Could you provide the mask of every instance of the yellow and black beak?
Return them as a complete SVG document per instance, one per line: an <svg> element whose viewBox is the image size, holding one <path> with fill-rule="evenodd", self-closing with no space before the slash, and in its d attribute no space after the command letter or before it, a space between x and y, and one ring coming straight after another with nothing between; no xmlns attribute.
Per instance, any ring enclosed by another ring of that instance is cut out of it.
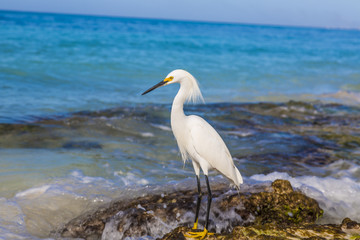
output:
<svg viewBox="0 0 360 240"><path fill-rule="evenodd" d="M171 78L166 78L162 81L150 88L141 94L144 95L156 89L157 88L162 86L166 84L171 81L172 81L173 77L169 77Z"/></svg>

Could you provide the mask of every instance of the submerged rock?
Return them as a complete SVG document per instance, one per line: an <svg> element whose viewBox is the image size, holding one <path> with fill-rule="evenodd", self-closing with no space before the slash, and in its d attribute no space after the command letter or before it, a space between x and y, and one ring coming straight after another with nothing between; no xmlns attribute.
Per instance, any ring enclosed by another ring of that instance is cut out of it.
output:
<svg viewBox="0 0 360 240"><path fill-rule="evenodd" d="M193 222L195 205L197 193L193 191L177 191L171 193L141 197L130 201L116 201L72 220L56 233L55 236L90 239L121 239L127 237L139 237L143 236L160 237L170 231L173 237L177 234L177 238L173 238L165 235L163 239L181 239L180 233L187 230L187 226L191 226ZM213 202L211 216L210 231L224 234L216 236L239 236L255 230L257 226L266 226L273 231L284 231L300 224L312 224L324 213L315 200L306 196L300 192L293 190L289 182L285 180L275 180L271 186L251 186L253 193L247 192L228 191L227 186L213 186ZM205 210L201 208L200 213L201 217ZM198 219L201 226L203 219ZM233 238L220 238L224 239L235 239ZM182 228L175 228L182 225Z"/></svg>
<svg viewBox="0 0 360 240"><path fill-rule="evenodd" d="M97 143L98 142L86 141L69 141L65 143L64 143L62 147L66 149L100 149L102 148L101 144Z"/></svg>

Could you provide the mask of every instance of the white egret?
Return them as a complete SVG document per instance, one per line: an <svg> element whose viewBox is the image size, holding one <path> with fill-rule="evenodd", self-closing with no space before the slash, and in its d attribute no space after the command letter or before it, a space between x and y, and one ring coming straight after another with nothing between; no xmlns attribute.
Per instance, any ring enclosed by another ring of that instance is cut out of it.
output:
<svg viewBox="0 0 360 240"><path fill-rule="evenodd" d="M183 110L183 106L186 101L196 102L199 101L204 101L197 82L195 78L187 71L178 69L168 74L164 80L147 90L142 95L146 94L159 87L175 83L180 83L180 88L173 101L171 112L171 127L176 140L184 162L191 159L196 174L198 194L194 225L193 229L197 229L200 205L202 196L199 177L201 168L205 176L208 192L208 198L206 218L204 230L200 232L189 232L186 237L198 238L202 239L208 234L209 215L212 198L208 177L208 170L215 169L225 176L234 184L238 187L243 181L242 176L234 164L230 153L223 140L213 127L203 119L194 115L186 116Z"/></svg>

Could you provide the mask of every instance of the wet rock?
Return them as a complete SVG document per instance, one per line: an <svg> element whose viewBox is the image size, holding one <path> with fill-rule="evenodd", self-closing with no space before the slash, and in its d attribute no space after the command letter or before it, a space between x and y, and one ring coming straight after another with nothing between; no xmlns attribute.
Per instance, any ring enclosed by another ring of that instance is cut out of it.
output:
<svg viewBox="0 0 360 240"><path fill-rule="evenodd" d="M175 227L164 223L177 222L181 216L185 215L185 213L195 208L192 197L196 195L194 191L187 192L183 191L173 193L141 197L130 201L115 201L108 205L103 206L96 210L85 214L79 217L74 219L58 232L63 237L81 238L88 239L95 236L100 239L103 234L114 235L114 229L119 232L115 234L118 239L128 236L137 237L149 235L159 234L157 226L164 222L163 227L168 231Z"/></svg>
<svg viewBox="0 0 360 240"><path fill-rule="evenodd" d="M289 181L283 180L276 180L272 183L272 187L274 191L274 193L279 194L290 194L294 192L292 187Z"/></svg>
<svg viewBox="0 0 360 240"><path fill-rule="evenodd" d="M97 143L98 142L84 141L69 141L63 144L63 148L68 149L100 149L102 148L101 144Z"/></svg>
<svg viewBox="0 0 360 240"><path fill-rule="evenodd" d="M340 226L342 230L342 231L353 234L357 234L360 240L360 223L358 223L355 221L353 221L349 218L345 218L342 222Z"/></svg>
<svg viewBox="0 0 360 240"><path fill-rule="evenodd" d="M232 240L236 239L247 240L254 240L269 239L273 240L300 239L360 239L359 231L358 227L360 223L358 223L346 218L341 225L329 224L324 225L310 224L302 224L294 226L279 226L275 224L254 225L248 226L241 226L235 227L231 233L227 234L217 234L204 238L207 240ZM185 239L184 234L192 229L184 227L179 227L164 236L161 240L181 240ZM343 226L345 221L346 221L345 225L350 224L352 229L357 227L357 232L344 231Z"/></svg>
<svg viewBox="0 0 360 240"><path fill-rule="evenodd" d="M40 127L34 124L0 124L0 135L10 134L14 134L14 133L18 134L22 134L31 132L35 132L39 130L40 128Z"/></svg>
<svg viewBox="0 0 360 240"><path fill-rule="evenodd" d="M275 180L272 184L273 192L261 192L253 194L248 197L239 196L235 195L231 196L232 200L223 202L225 208L236 206L234 205L244 204L244 211L255 215L254 224L261 224L272 223L280 225L288 225L300 223L312 223L322 216L323 211L315 200L297 191L293 191L290 183L285 180Z"/></svg>
<svg viewBox="0 0 360 240"><path fill-rule="evenodd" d="M358 136L347 134L340 134L335 132L331 132L329 131L324 133L323 133L321 137L325 139L333 140L334 141L344 148L350 148L348 149L356 148L360 147L360 137Z"/></svg>
<svg viewBox="0 0 360 240"><path fill-rule="evenodd" d="M164 237L164 239L182 239L180 232L185 231L186 227L192 225L197 194L193 191L177 191L171 193L141 197L130 201L116 201L77 218L71 221L55 234L62 237L66 237L90 239L111 238L121 239L128 236L135 237L147 236L158 237L162 236L173 229L179 236L175 238ZM246 192L229 191L228 186L213 186L213 202L211 216L210 231L225 234L241 234L233 231L238 226L247 226L266 225L284 228L306 223L311 224L321 216L323 212L315 200L306 196L300 192L293 190L289 182L285 180L275 180L271 186L251 186L252 193ZM200 209L199 225L203 224L204 209ZM206 201L206 192L203 197ZM184 228L175 228L182 225Z"/></svg>
<svg viewBox="0 0 360 240"><path fill-rule="evenodd" d="M186 240L186 237L185 239L184 234L191 230L191 228L185 227L177 227L171 232L165 235L161 240Z"/></svg>

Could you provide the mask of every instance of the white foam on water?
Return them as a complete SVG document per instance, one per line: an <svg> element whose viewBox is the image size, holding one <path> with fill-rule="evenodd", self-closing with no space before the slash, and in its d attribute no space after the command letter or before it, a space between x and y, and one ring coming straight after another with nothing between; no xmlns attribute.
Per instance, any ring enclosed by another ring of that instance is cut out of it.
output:
<svg viewBox="0 0 360 240"><path fill-rule="evenodd" d="M120 211L112 218L105 224L105 227L101 237L102 240L118 239L131 240L152 240L155 238L147 236L143 236L139 237L140 236L132 237L124 237L124 232L118 231L119 219L123 218L125 215L123 211ZM122 229L127 230L131 227L132 223L133 222L129 221L122 225ZM161 227L166 227L166 224Z"/></svg>
<svg viewBox="0 0 360 240"><path fill-rule="evenodd" d="M97 183L101 182L107 186L114 184L112 182L101 177L92 177L84 175L81 171L75 170L70 173L70 176L77 182L79 182L83 184Z"/></svg>
<svg viewBox="0 0 360 240"><path fill-rule="evenodd" d="M114 176L117 176L119 180L123 183L124 186L128 186L135 185L141 186L149 184L149 181L146 179L145 178L141 178L137 175L134 175L136 174L130 172L124 173L121 171L116 171L115 173L114 171Z"/></svg>
<svg viewBox="0 0 360 240"><path fill-rule="evenodd" d="M344 90L339 90L338 92L329 94L323 94L322 96L326 98L333 98L338 99L343 103L345 103L351 105L356 105L360 103L360 94L359 92Z"/></svg>
<svg viewBox="0 0 360 240"><path fill-rule="evenodd" d="M360 165L357 165L356 163L346 160L339 160L325 167L325 170L331 172L331 176L338 178L345 177L351 178L354 179L358 179L359 182L360 176Z"/></svg>
<svg viewBox="0 0 360 240"><path fill-rule="evenodd" d="M151 123L150 125L156 128L160 129L164 131L171 131L171 128L169 126L158 124Z"/></svg>
<svg viewBox="0 0 360 240"><path fill-rule="evenodd" d="M120 190L115 182L99 177L92 177L84 175L81 171L74 171L64 178L51 179L47 184L33 187L17 193L13 198L0 198L0 238L9 239L35 239L48 237L50 232L75 217L92 208L109 201L119 195Z"/></svg>
<svg viewBox="0 0 360 240"><path fill-rule="evenodd" d="M142 132L140 133L142 137L154 137L155 135L153 133L149 132Z"/></svg>
<svg viewBox="0 0 360 240"><path fill-rule="evenodd" d="M241 130L233 131L222 131L224 134L237 136L240 137L245 137L249 136L254 135L254 131L250 130L242 129Z"/></svg>
<svg viewBox="0 0 360 240"><path fill-rule="evenodd" d="M289 180L294 188L298 189L308 196L317 200L320 206L324 211L324 216L318 221L321 223L340 223L346 216L356 221L360 221L360 185L359 178L353 178L353 173L359 172L359 166L355 164L350 168L341 170L337 173L333 173L338 177L330 176L326 177L306 176L293 177L286 173L274 172L266 175L262 174L255 175L249 178L260 182L269 181L273 181L277 179L282 179ZM329 166L328 168L338 167L338 165L344 164L344 161L339 161Z"/></svg>
<svg viewBox="0 0 360 240"><path fill-rule="evenodd" d="M39 196L45 193L51 186L49 185L43 185L45 186L36 187L28 189L24 191L20 192L15 195L15 197L21 198L22 197L34 198Z"/></svg>

